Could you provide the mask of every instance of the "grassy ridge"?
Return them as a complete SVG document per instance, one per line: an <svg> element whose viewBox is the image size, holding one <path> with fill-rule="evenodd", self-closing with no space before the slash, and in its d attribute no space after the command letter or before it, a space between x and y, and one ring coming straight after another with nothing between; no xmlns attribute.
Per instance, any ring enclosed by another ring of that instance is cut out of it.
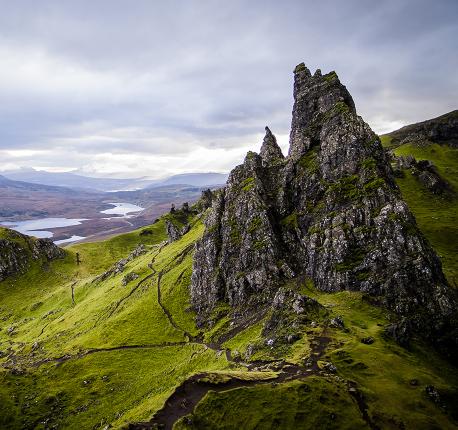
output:
<svg viewBox="0 0 458 430"><path fill-rule="evenodd" d="M410 170L404 170L404 177L396 179L404 198L415 216L419 226L441 258L445 275L452 286L458 287L458 263L456 257L458 251L458 149L445 144L435 144L419 145L407 143L393 149L396 156L412 155L417 160L431 160L437 168L440 175L450 183L455 191L455 195L436 195L424 187L418 179L411 174ZM390 136L386 135L382 142L386 147L390 147Z"/></svg>

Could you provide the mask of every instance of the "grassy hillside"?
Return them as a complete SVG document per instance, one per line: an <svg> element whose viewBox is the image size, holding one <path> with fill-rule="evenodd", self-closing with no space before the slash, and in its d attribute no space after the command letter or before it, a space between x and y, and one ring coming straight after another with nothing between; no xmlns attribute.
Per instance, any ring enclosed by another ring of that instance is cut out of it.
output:
<svg viewBox="0 0 458 430"><path fill-rule="evenodd" d="M178 241L166 244L163 218L154 225L102 242L76 245L67 249L67 258L52 263L45 272L37 264L26 274L0 282L0 428L68 428L87 429L122 428L133 422L147 421L162 408L168 425L177 421L174 428L242 428L246 429L283 428L365 428L456 429L457 374L455 370L422 344L415 344L409 352L383 336L383 328L390 320L390 314L369 304L362 294L347 292L332 294L318 293L309 282L296 281L284 287L299 290L317 299L328 311L316 315L296 341L282 348L268 345L262 334L266 314L260 311L247 327L234 326L231 311L226 307L219 307L212 330L203 332L194 325L194 313L189 309L189 287L195 241L203 234L203 223L197 218L191 219L192 229ZM126 256L140 243L145 244L146 252L128 262L123 272L102 278L98 276ZM345 327L333 328L330 321L340 314ZM123 286L123 276L132 272L139 276ZM431 384L440 394L440 399L428 394L426 388ZM167 218L179 224L184 219L168 214ZM375 342L368 345L360 341L370 336ZM76 265L76 251L83 263ZM184 385L188 390L174 391Z"/></svg>
<svg viewBox="0 0 458 430"><path fill-rule="evenodd" d="M392 149L395 155L400 156L412 155L417 160L430 160L436 166L441 177L448 181L454 192L446 195L437 195L426 189L410 170L406 169L402 178L397 178L397 182L406 201L416 217L418 225L441 257L444 271L451 285L458 287L458 265L456 257L458 253L458 148L445 143L439 144L432 142L420 145L412 142L408 142L393 148L391 144L391 135L386 135L381 138L385 146Z"/></svg>

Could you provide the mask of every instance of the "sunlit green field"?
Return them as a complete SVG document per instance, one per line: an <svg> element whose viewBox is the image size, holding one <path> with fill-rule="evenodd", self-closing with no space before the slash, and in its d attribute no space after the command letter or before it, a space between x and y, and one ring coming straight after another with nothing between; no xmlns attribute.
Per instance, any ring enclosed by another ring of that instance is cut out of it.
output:
<svg viewBox="0 0 458 430"><path fill-rule="evenodd" d="M122 428L133 422L147 421L160 409L177 386L195 373L224 371L224 378L243 375L252 380L271 378L272 371L249 372L243 364L226 360L226 355L205 346L199 338L211 343L230 330L231 309L226 306L220 309L222 317L210 330L203 332L196 327L189 301L189 290L194 244L205 229L200 219L190 219L193 228L180 240L167 245L163 218L154 225L101 242L75 245L68 248L66 259L54 262L45 270L35 262L27 273L0 283L0 364L0 427L9 429L36 428ZM249 360L283 360L300 365L310 356L316 336L326 333L330 341L320 362L331 361L338 367L335 375L315 375L302 380L252 385L218 393L210 391L196 408L190 420L179 420L175 428L350 428L368 428L368 421L361 416L361 407L349 391L350 383L356 384L364 397L370 422L382 428L398 428L401 424L410 429L455 428L452 416L457 384L456 372L424 345L416 344L410 352L383 337L383 327L391 317L383 310L369 305L361 294L347 292L327 294L317 292L309 281L304 285L295 282L287 286L313 297L325 306L327 313L317 314L315 325L305 330L301 338L291 345L276 349L266 348L262 333L265 318L228 338L222 347L243 358L249 345L258 345L257 351ZM126 256L141 242L148 251L129 262L122 273L101 280L97 277L121 258ZM426 395L425 386L432 384L443 393L443 407L435 404ZM345 330L328 328L329 319L340 314L345 322ZM139 277L122 287L123 276L134 271ZM372 345L361 344L361 338L369 336L376 340ZM81 265L76 264L75 252L80 253ZM162 301L158 300L158 278ZM412 379L418 379L418 385L410 385ZM151 234L140 234L147 229ZM71 292L74 288L74 304Z"/></svg>

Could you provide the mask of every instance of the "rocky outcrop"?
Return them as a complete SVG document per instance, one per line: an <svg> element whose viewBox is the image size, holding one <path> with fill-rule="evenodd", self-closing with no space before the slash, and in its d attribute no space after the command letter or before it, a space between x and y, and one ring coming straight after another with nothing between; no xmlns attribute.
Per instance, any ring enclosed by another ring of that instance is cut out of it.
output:
<svg viewBox="0 0 458 430"><path fill-rule="evenodd" d="M171 221L167 220L166 221L165 223L167 235L170 243L171 242L178 240L180 237L181 239L181 234L180 229L174 225Z"/></svg>
<svg viewBox="0 0 458 430"><path fill-rule="evenodd" d="M95 278L93 282L101 282L107 279L111 276L114 276L123 272L124 272L125 268L127 264L140 256L144 254L148 251L144 244L139 244L127 257L117 261L112 267L105 272ZM133 279L131 279L126 282L129 282Z"/></svg>
<svg viewBox="0 0 458 430"><path fill-rule="evenodd" d="M191 287L192 303L198 314L198 322L203 323L219 301L227 302L242 314L273 300L281 285L290 279L310 278L317 289L328 292L346 290L360 291L376 297L378 301L409 322L408 326L440 345L456 344L456 297L447 284L438 258L417 227L414 217L401 197L387 156L378 137L358 115L350 94L334 72L323 75L318 70L314 75L301 63L294 71L294 103L289 153L285 158L268 127L260 155L249 151L243 164L231 171L226 187L215 194L211 211L207 217L205 234L196 246Z"/></svg>
<svg viewBox="0 0 458 430"><path fill-rule="evenodd" d="M187 223L179 227L169 220L165 221L166 230L168 238L169 243L173 242L180 239L180 238L190 230L190 225Z"/></svg>
<svg viewBox="0 0 458 430"><path fill-rule="evenodd" d="M25 272L30 266L31 262L36 261L40 261L44 263L57 259L64 258L65 254L64 250L58 247L49 239L38 239L24 235L12 230L0 228L0 282L8 277Z"/></svg>
<svg viewBox="0 0 458 430"><path fill-rule="evenodd" d="M417 177L421 184L430 191L435 194L453 193L453 188L450 183L443 178L434 164L429 160L421 160L417 161L412 155L402 156L397 156L393 154L392 157L395 163L394 172L397 177L404 177L404 169L410 169L413 176Z"/></svg>

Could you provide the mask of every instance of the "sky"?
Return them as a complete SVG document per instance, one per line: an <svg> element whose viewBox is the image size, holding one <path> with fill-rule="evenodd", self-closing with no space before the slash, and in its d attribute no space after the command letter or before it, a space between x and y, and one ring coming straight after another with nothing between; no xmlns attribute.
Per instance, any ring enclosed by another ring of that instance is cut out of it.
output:
<svg viewBox="0 0 458 430"><path fill-rule="evenodd" d="M376 132L381 133L396 129L406 124L431 118L458 108L458 0L359 0L209 1L101 0L47 1L0 0L0 170L31 168L53 171L74 171L90 176L131 177L146 176L156 178L183 172L226 172L241 162L248 150L259 151L266 124L270 127L283 149L287 150L291 120L293 69L302 61L313 71L319 67L323 73L335 70L354 98L358 112Z"/></svg>

